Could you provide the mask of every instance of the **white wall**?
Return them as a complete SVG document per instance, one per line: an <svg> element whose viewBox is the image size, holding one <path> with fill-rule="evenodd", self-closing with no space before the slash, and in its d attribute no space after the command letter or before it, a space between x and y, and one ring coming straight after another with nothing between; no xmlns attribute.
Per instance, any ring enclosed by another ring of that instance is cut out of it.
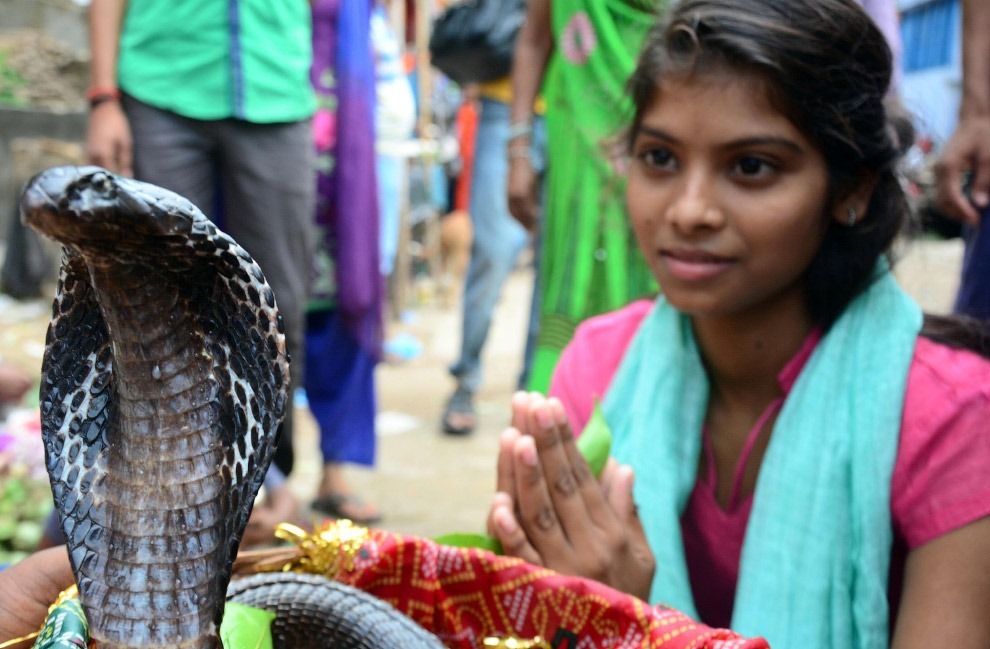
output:
<svg viewBox="0 0 990 649"><path fill-rule="evenodd" d="M915 116L915 124L919 133L928 135L938 148L951 135L956 123L959 100L960 80L960 70L954 66L928 69L903 76L901 96L905 105Z"/></svg>
<svg viewBox="0 0 990 649"><path fill-rule="evenodd" d="M960 43L961 25L957 23L952 29L952 33L944 35L953 41L953 57L948 66L926 69L904 74L900 93L906 107L916 115L916 126L920 134L928 134L938 147L950 136L956 124L961 82L961 58ZM927 0L899 0L898 7L902 11L921 4Z"/></svg>

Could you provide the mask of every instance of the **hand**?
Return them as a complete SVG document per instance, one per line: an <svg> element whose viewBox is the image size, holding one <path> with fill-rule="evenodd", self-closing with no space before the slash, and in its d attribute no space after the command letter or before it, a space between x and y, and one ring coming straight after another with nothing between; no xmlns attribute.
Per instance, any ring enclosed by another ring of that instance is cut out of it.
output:
<svg viewBox="0 0 990 649"><path fill-rule="evenodd" d="M530 159L523 157L509 159L509 170L507 182L507 192L508 208L513 217L528 231L533 232L537 224L538 206L536 200L536 178Z"/></svg>
<svg viewBox="0 0 990 649"><path fill-rule="evenodd" d="M90 113L86 141L87 156L90 163L103 167L114 173L133 178L132 157L132 137L129 123L118 101L107 101L96 106Z"/></svg>
<svg viewBox="0 0 990 649"><path fill-rule="evenodd" d="M990 116L960 117L959 124L943 151L935 167L937 198L937 205L946 215L974 226L979 224L979 210L990 204ZM970 191L971 201L962 191L962 173L967 170L973 171Z"/></svg>
<svg viewBox="0 0 990 649"><path fill-rule="evenodd" d="M65 545L34 553L12 566L0 572L0 642L19 637L39 631L48 613L49 608L61 592L71 586L74 582ZM22 646L31 646L26 641Z"/></svg>
<svg viewBox="0 0 990 649"><path fill-rule="evenodd" d="M488 519L488 530L502 543L505 553L562 573L594 579L645 600L648 596L656 563L638 517L632 494L633 476L632 469L611 459L598 483L576 446L562 404L556 399L533 395L515 396L513 400L513 426L504 432L500 441L498 477L499 491L493 499Z"/></svg>

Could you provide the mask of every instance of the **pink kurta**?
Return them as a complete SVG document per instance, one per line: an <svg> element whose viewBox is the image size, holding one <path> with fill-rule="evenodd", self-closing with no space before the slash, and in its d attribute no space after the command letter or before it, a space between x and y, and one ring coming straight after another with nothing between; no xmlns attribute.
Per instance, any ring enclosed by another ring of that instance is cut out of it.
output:
<svg viewBox="0 0 990 649"><path fill-rule="evenodd" d="M891 569L892 620L896 609L907 551L975 520L990 515L990 436L987 427L990 417L990 361L972 352L950 348L921 337L916 346L907 382L900 441L891 486L891 513L895 539ZM715 498L715 463L709 460L707 474L698 479L681 520L685 554L697 609L702 621L713 626L729 626L743 541L753 497L739 499L737 479L728 509L723 509ZM562 400L574 430L580 431L591 414L594 397L604 396L627 347L653 302L642 300L615 312L592 318L581 325L558 363L549 392ZM814 331L778 376L783 397L770 405L749 436L753 441L766 419L779 409L821 336ZM712 453L706 435L702 452ZM745 465L745 451L739 465Z"/></svg>

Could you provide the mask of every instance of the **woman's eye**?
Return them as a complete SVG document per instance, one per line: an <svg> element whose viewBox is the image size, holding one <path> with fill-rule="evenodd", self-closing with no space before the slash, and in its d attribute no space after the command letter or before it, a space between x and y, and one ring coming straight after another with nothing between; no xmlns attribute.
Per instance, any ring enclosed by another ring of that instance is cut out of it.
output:
<svg viewBox="0 0 990 649"><path fill-rule="evenodd" d="M750 156L746 156L738 160L735 165L735 171L739 174L747 178L762 178L771 173L774 169L772 165L762 159Z"/></svg>
<svg viewBox="0 0 990 649"><path fill-rule="evenodd" d="M640 152L639 157L648 167L662 169L669 168L673 163L673 156L670 151L663 149L650 149Z"/></svg>

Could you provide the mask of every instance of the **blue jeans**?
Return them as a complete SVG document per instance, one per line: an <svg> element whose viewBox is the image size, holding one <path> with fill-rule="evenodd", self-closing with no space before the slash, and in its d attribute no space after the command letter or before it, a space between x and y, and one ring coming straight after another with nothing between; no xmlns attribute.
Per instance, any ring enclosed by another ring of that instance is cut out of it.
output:
<svg viewBox="0 0 990 649"><path fill-rule="evenodd" d="M954 312L985 320L990 320L990 208L985 208L981 214L981 224L979 228L964 227L965 248L960 285L955 306Z"/></svg>
<svg viewBox="0 0 990 649"><path fill-rule="evenodd" d="M507 149L510 108L507 104L483 97L476 139L469 209L473 227L473 238L470 262L466 277L463 299L462 343L459 359L449 370L457 380L459 388L472 392L477 391L482 379L481 354L488 334L494 309L505 281L515 266L517 256L527 243L528 234L508 211L506 190L508 169ZM539 172L544 168L545 134L542 120L536 120L532 136L534 169ZM532 335L534 319L531 313L527 339ZM532 346L527 341L527 351Z"/></svg>
<svg viewBox="0 0 990 649"><path fill-rule="evenodd" d="M398 247L401 200L405 159L401 157L378 153L376 157L376 174L380 219L380 271L385 278L393 272Z"/></svg>

